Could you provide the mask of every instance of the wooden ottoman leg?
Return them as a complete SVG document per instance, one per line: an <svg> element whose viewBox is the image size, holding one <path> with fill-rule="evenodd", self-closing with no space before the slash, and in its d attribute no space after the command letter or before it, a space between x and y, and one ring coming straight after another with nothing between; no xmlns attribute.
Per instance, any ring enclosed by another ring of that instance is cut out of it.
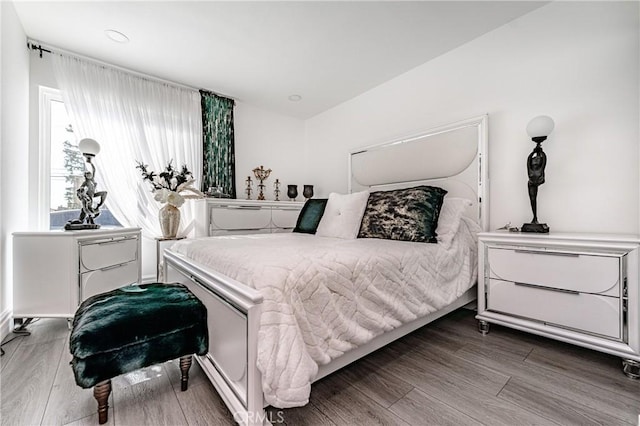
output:
<svg viewBox="0 0 640 426"><path fill-rule="evenodd" d="M188 387L189 370L192 363L192 355L187 355L189 356L184 356L180 358L181 381L181 391L186 391Z"/></svg>
<svg viewBox="0 0 640 426"><path fill-rule="evenodd" d="M111 380L106 380L101 382L100 382L94 386L94 396L98 403L98 408L99 424L103 424L107 422L108 418L108 399L111 392Z"/></svg>

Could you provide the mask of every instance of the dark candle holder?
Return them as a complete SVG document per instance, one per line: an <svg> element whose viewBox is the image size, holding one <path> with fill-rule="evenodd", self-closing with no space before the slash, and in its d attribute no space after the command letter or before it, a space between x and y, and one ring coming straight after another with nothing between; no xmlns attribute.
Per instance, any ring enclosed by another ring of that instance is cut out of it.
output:
<svg viewBox="0 0 640 426"><path fill-rule="evenodd" d="M313 197L314 193L313 185L303 185L303 195L307 200Z"/></svg>
<svg viewBox="0 0 640 426"><path fill-rule="evenodd" d="M295 199L298 195L298 192L297 185L287 185L287 195L290 199L291 201L295 201Z"/></svg>

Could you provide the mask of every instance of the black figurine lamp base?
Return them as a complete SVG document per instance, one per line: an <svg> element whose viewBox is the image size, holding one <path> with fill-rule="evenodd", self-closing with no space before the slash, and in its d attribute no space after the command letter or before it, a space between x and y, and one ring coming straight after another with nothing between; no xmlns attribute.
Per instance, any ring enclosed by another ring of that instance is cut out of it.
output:
<svg viewBox="0 0 640 426"><path fill-rule="evenodd" d="M545 223L524 223L521 228L521 232L536 233L549 233L549 228L547 224Z"/></svg>
<svg viewBox="0 0 640 426"><path fill-rule="evenodd" d="M94 224L86 223L74 223L71 221L65 224L64 229L67 230L80 230L95 229L99 229L101 224L97 224L93 223Z"/></svg>

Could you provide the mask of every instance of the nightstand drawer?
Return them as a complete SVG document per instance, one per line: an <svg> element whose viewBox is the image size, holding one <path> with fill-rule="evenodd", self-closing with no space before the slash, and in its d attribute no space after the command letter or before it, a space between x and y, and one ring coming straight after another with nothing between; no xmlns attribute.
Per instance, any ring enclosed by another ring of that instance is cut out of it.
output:
<svg viewBox="0 0 640 426"><path fill-rule="evenodd" d="M80 272L99 270L134 261L138 258L138 239L134 237L123 238L99 241L93 241L86 243L81 243L80 248L80 264L81 268Z"/></svg>
<svg viewBox="0 0 640 426"><path fill-rule="evenodd" d="M620 257L613 255L590 255L555 251L506 249L490 247L487 251L487 258L489 269L489 277L507 281L518 282L573 291L620 297Z"/></svg>
<svg viewBox="0 0 640 426"><path fill-rule="evenodd" d="M506 281L490 279L488 291L487 310L523 317L604 336L617 340L621 340L620 307L620 299L616 298L591 294L563 292L546 288L528 286Z"/></svg>
<svg viewBox="0 0 640 426"><path fill-rule="evenodd" d="M105 292L127 285L138 283L138 262L130 262L112 268L92 271L81 274L81 292L80 297L82 301L93 295Z"/></svg>

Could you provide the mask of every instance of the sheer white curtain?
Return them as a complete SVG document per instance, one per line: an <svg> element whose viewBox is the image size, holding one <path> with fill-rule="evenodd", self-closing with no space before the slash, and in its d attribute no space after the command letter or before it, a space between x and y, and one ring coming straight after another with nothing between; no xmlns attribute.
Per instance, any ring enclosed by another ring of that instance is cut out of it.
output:
<svg viewBox="0 0 640 426"><path fill-rule="evenodd" d="M102 149L95 159L97 171L96 182L109 192L106 204L115 217L125 226L138 226L150 237L161 235L158 219L158 211L161 205L153 199L149 182L143 182L135 161L149 165L148 169L160 173L171 159L176 167L186 164L196 180L195 188L199 187L202 177L202 130L200 95L198 91L150 80L116 69L70 56L53 54L54 72L79 140L88 137L98 141ZM193 230L194 208L188 200L181 208L181 236Z"/></svg>

